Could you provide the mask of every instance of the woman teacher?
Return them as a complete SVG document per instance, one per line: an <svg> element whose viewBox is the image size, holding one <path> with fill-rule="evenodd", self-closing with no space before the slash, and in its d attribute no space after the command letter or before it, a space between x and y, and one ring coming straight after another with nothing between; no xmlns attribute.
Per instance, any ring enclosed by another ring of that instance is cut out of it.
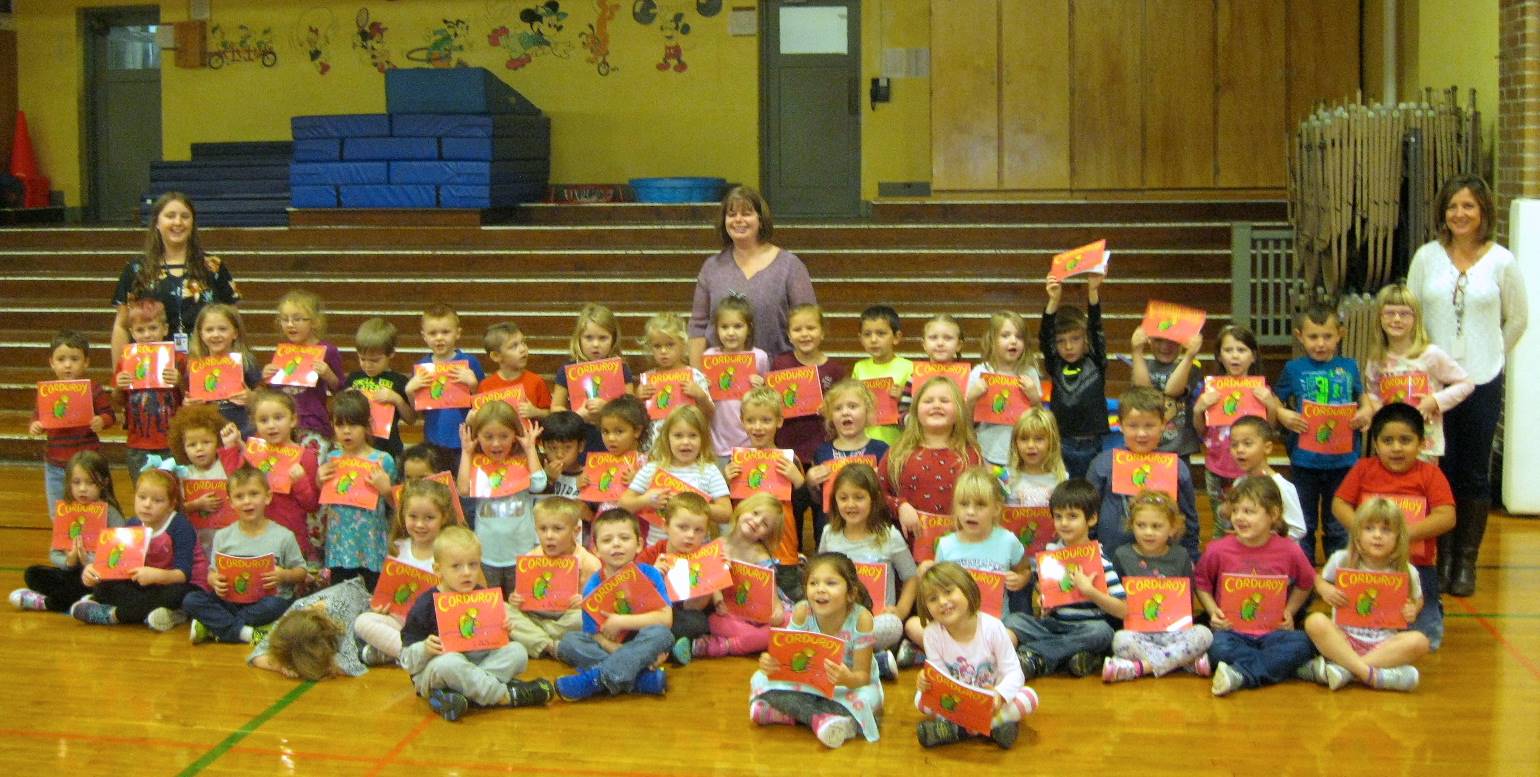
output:
<svg viewBox="0 0 1540 777"><path fill-rule="evenodd" d="M152 206L143 255L129 262L121 274L112 301L116 312L112 335L113 363L131 340L127 327L127 303L137 299L156 298L164 304L170 335L185 353L199 313L205 305L214 302L236 304L240 297L230 272L217 257L204 254L198 235L193 204L180 192L169 192L159 197Z"/></svg>

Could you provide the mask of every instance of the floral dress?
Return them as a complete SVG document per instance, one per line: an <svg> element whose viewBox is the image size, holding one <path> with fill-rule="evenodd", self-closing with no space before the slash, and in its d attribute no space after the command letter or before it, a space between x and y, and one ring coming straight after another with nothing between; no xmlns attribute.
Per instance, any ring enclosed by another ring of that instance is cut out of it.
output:
<svg viewBox="0 0 1540 777"><path fill-rule="evenodd" d="M879 737L878 717L883 712L884 696L874 655L868 670L870 681L867 685L855 688L835 686L833 700L852 716L868 741L877 741ZM858 630L857 625L860 615L867 610L859 605L854 605L834 636L845 641L844 664L853 669L853 658L856 651L863 648L873 649L876 641L872 632ZM786 690L822 695L812 686L788 681L772 680L762 671L756 671L751 680L751 699L771 690ZM816 616L810 614L801 624L794 620L786 627L793 630L821 632Z"/></svg>
<svg viewBox="0 0 1540 777"><path fill-rule="evenodd" d="M387 552L390 518L388 503L382 493L373 510L341 505L325 505L325 566L331 568L357 569L364 568L377 572L381 570ZM363 457L378 464L391 480L395 480L396 466L391 456L378 450L372 450ZM338 448L327 452L326 460L334 460L344 456Z"/></svg>

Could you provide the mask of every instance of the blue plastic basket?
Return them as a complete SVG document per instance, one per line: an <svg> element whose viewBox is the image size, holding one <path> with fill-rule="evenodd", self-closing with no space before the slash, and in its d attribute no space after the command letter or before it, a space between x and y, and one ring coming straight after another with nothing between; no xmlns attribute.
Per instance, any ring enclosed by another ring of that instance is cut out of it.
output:
<svg viewBox="0 0 1540 777"><path fill-rule="evenodd" d="M714 202L719 200L726 185L725 179L708 177L660 177L658 178L634 178L629 181L638 202L651 203L677 203Z"/></svg>

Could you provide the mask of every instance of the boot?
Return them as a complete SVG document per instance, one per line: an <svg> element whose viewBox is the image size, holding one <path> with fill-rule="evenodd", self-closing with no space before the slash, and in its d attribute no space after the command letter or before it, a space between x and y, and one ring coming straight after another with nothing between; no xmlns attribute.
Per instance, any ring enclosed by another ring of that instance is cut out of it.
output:
<svg viewBox="0 0 1540 777"><path fill-rule="evenodd" d="M1471 500L1463 503L1457 501L1456 508L1457 512L1456 539L1454 543L1455 557L1451 574L1450 595L1458 597L1470 597L1475 591L1476 570L1480 546L1483 540L1490 506L1489 500Z"/></svg>
<svg viewBox="0 0 1540 777"><path fill-rule="evenodd" d="M1440 592L1447 592L1450 585L1455 554L1454 545L1454 540L1457 529L1452 528L1437 538L1437 570Z"/></svg>

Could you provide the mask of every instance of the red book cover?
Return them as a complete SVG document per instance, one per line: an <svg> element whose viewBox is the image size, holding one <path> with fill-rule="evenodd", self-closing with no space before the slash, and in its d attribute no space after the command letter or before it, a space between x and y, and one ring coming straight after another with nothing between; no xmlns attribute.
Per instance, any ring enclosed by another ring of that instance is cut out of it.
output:
<svg viewBox="0 0 1540 777"><path fill-rule="evenodd" d="M731 576L730 590L724 591L722 599L724 609L730 614L758 623L769 623L773 614L773 600L776 595L773 570L753 564L729 560L729 572Z"/></svg>
<svg viewBox="0 0 1540 777"><path fill-rule="evenodd" d="M441 483L448 488L452 496L450 502L456 518L456 525L468 526L458 494L455 476L447 471L442 471L428 476L425 479ZM398 484L392 487L393 500L398 508L402 505L401 499L405 484Z"/></svg>
<svg viewBox="0 0 1540 777"><path fill-rule="evenodd" d="M262 581L263 576L276 568L276 558L272 553L256 557L238 557L215 552L213 561L216 569L228 585L224 600L237 604L250 604L259 601L269 593Z"/></svg>
<svg viewBox="0 0 1540 777"><path fill-rule="evenodd" d="M149 533L146 527L105 528L99 534L93 566L101 580L127 580L133 570L143 566L149 541Z"/></svg>
<svg viewBox="0 0 1540 777"><path fill-rule="evenodd" d="M1092 579L1094 589L1106 592L1107 588L1099 543L1091 541L1052 551L1045 551L1037 555L1037 571L1043 611L1063 606L1089 601L1074 585L1072 577L1069 573L1069 566L1077 566Z"/></svg>
<svg viewBox="0 0 1540 777"><path fill-rule="evenodd" d="M921 696L920 704L925 708L969 731L982 736L989 736L993 720L995 695L993 691L958 682L934 664L928 662L922 669L928 681L927 691Z"/></svg>
<svg viewBox="0 0 1540 777"><path fill-rule="evenodd" d="M771 629L768 652L779 664L778 670L768 675L770 680L794 683L809 687L827 698L833 698L835 685L829 678L826 667L826 661L842 662L845 650L845 641L836 637L816 632L785 629Z"/></svg>
<svg viewBox="0 0 1540 777"><path fill-rule="evenodd" d="M982 373L980 377L985 386L985 391L974 404L973 417L974 422L1007 425L1013 425L1030 406L1030 400L1022 389L1020 377L1016 376L991 373Z"/></svg>
<svg viewBox="0 0 1540 777"><path fill-rule="evenodd" d="M183 506L210 493L217 493L221 498L220 507L213 511L204 512L187 509L185 513L195 529L201 530L222 528L238 521L238 516L229 502L226 479L182 479Z"/></svg>
<svg viewBox="0 0 1540 777"><path fill-rule="evenodd" d="M81 540L83 549L96 549L100 533L107 527L108 505L104 502L82 503L60 500L57 505L52 525L51 549L68 552L77 538Z"/></svg>
<svg viewBox="0 0 1540 777"><path fill-rule="evenodd" d="M980 593L980 610L998 618L1003 617L1005 596L1005 573L1001 572L980 570L968 568L966 570L978 586Z"/></svg>
<svg viewBox="0 0 1540 777"><path fill-rule="evenodd" d="M961 395L966 395L966 385L973 365L969 362L957 361L938 363L926 361L914 361L908 392L911 396L929 379L936 376L943 376L952 381Z"/></svg>
<svg viewBox="0 0 1540 777"><path fill-rule="evenodd" d="M1350 606L1333 608L1334 620L1339 626L1379 629L1405 629L1408 625L1402 610L1408 600L1410 591L1408 573L1351 569L1338 569L1336 585L1347 598Z"/></svg>
<svg viewBox="0 0 1540 777"><path fill-rule="evenodd" d="M281 343L276 346L271 363L280 369L270 377L269 383L277 386L315 387L320 379L315 365L325 360L325 345L302 345L291 343Z"/></svg>
<svg viewBox="0 0 1540 777"><path fill-rule="evenodd" d="M1114 449L1113 459L1112 485L1114 494L1134 496L1146 489L1164 492L1176 500L1178 491L1177 457L1174 453L1156 452L1138 454L1122 449Z"/></svg>
<svg viewBox="0 0 1540 777"><path fill-rule="evenodd" d="M119 372L129 374L129 390L174 388L162 378L163 371L175 364L175 345L170 342L155 342L129 344L123 353Z"/></svg>
<svg viewBox="0 0 1540 777"><path fill-rule="evenodd" d="M464 652L497 649L509 643L506 622L506 613L502 590L498 588L485 588L463 593L438 591L433 593L439 635L445 652Z"/></svg>
<svg viewBox="0 0 1540 777"><path fill-rule="evenodd" d="M677 407L697 404L694 398L689 396L685 390L685 385L694 381L694 373L689 367L669 370L655 370L645 373L646 384L655 388L657 392L645 402L650 420L660 420L665 418Z"/></svg>
<svg viewBox="0 0 1540 777"><path fill-rule="evenodd" d="M1426 498L1410 495L1374 494L1363 494L1360 504L1374 498L1381 498L1391 501L1401 510L1408 527L1416 525L1426 519L1428 511ZM1410 542L1411 557L1411 564L1424 566L1436 563L1436 555L1437 547L1433 537L1420 540Z"/></svg>
<svg viewBox="0 0 1540 777"><path fill-rule="evenodd" d="M386 440L390 438L395 419L395 408L392 404L370 400L370 435L377 439Z"/></svg>
<svg viewBox="0 0 1540 777"><path fill-rule="evenodd" d="M707 379L710 397L715 401L741 399L751 388L750 378L758 373L753 352L738 353L707 354L702 357L702 371Z"/></svg>
<svg viewBox="0 0 1540 777"><path fill-rule="evenodd" d="M956 530L956 521L952 516L932 514L921 511L919 515L919 526L913 547L913 557L917 563L934 560L936 556L936 549L942 537Z"/></svg>
<svg viewBox="0 0 1540 777"><path fill-rule="evenodd" d="M853 562L860 580L870 597L873 604L871 611L879 612L886 607L887 585L889 570L889 564L885 562L870 563L864 562Z"/></svg>
<svg viewBox="0 0 1540 777"><path fill-rule="evenodd" d="M188 360L188 398L209 402L225 400L246 391L241 355L232 353L220 356L199 357Z"/></svg>
<svg viewBox="0 0 1540 777"><path fill-rule="evenodd" d="M89 379L57 381L42 381L37 383L36 400L36 412L38 420L45 430L88 427L94 414L92 398L92 383Z"/></svg>
<svg viewBox="0 0 1540 777"><path fill-rule="evenodd" d="M1298 436L1297 446L1302 450L1328 455L1350 454L1353 449L1353 431L1350 424L1358 406L1352 404L1330 405L1304 401L1301 412L1307 424L1306 430Z"/></svg>
<svg viewBox="0 0 1540 777"><path fill-rule="evenodd" d="M1242 575L1225 573L1220 576L1217 603L1236 632L1255 635L1266 634L1279 628L1285 610L1289 586L1289 577L1280 575Z"/></svg>
<svg viewBox="0 0 1540 777"><path fill-rule="evenodd" d="M1048 277L1061 282L1070 277L1083 274L1106 274L1110 262L1111 252L1106 250L1106 239L1101 239L1089 244L1058 254L1053 258Z"/></svg>
<svg viewBox="0 0 1540 777"><path fill-rule="evenodd" d="M493 401L500 401L506 403L517 412L520 403L526 401L526 396L522 382L513 384L477 393L472 395L470 408L474 411Z"/></svg>
<svg viewBox="0 0 1540 777"><path fill-rule="evenodd" d="M478 498L499 498L513 495L529 490L531 475L526 462L510 457L497 461L481 454L477 454L472 457L472 479L471 496Z"/></svg>
<svg viewBox="0 0 1540 777"><path fill-rule="evenodd" d="M864 464L875 469L878 462L877 457L870 455L859 455L832 459L825 464L829 467L829 474L824 483L823 508L826 513L832 510L834 484L841 470L854 464Z"/></svg>
<svg viewBox="0 0 1540 777"><path fill-rule="evenodd" d="M655 472L653 477L644 490L649 490L661 488L674 493L694 493L702 497L708 504L713 500L705 492L691 485L660 467ZM649 508L644 510L637 515L648 523L661 527L665 526L662 518L656 511Z"/></svg>
<svg viewBox="0 0 1540 777"><path fill-rule="evenodd" d="M1379 397L1384 405L1399 402L1417 407L1430 392L1429 375L1421 370L1407 373L1380 376L1379 385Z"/></svg>
<svg viewBox="0 0 1540 777"><path fill-rule="evenodd" d="M874 401L874 412L868 420L869 424L878 426L899 424L900 420L898 400L892 395L893 379L889 377L866 379L861 381L871 393Z"/></svg>
<svg viewBox="0 0 1540 777"><path fill-rule="evenodd" d="M782 502L789 502L791 498L791 483L779 470L780 462L788 460L791 451L777 448L763 449L733 448L730 459L741 467L740 474L729 483L730 497L734 500L745 499L759 492L768 492Z"/></svg>
<svg viewBox="0 0 1540 777"><path fill-rule="evenodd" d="M254 437L247 439L244 454L246 461L264 473L267 477L270 489L275 493L284 494L290 493L292 486L291 472L294 465L298 463L302 455L300 446L292 444L271 445L261 438Z"/></svg>
<svg viewBox="0 0 1540 777"><path fill-rule="evenodd" d="M541 555L524 555L517 559L515 582L515 591L523 600L520 610L528 612L564 612L568 609L571 598L579 593L580 566L575 556L550 557Z"/></svg>
<svg viewBox="0 0 1540 777"><path fill-rule="evenodd" d="M333 478L322 484L319 500L321 504L347 506L370 510L375 509L381 496L371 482L372 474L379 470L380 464L362 457L344 456L330 460L334 465Z"/></svg>
<svg viewBox="0 0 1540 777"><path fill-rule="evenodd" d="M1000 525L1019 539L1029 555L1034 556L1046 549L1047 544L1056 538L1051 510L1046 506L1031 507L1021 506L1008 506L1003 509Z"/></svg>
<svg viewBox="0 0 1540 777"><path fill-rule="evenodd" d="M668 569L662 570L670 597L676 602L695 598L726 589L733 584L723 539L719 538L704 545L688 556L676 556Z"/></svg>
<svg viewBox="0 0 1540 777"><path fill-rule="evenodd" d="M428 382L416 391L413 398L413 407L419 411L470 408L472 404L470 389L455 376L460 368L469 369L470 364L462 359L441 363L417 364L414 368L417 376Z"/></svg>
<svg viewBox="0 0 1540 777"><path fill-rule="evenodd" d="M371 607L389 606L388 613L404 619L417 599L423 594L435 589L439 582L437 575L406 563L394 557L386 557L371 600Z"/></svg>
<svg viewBox="0 0 1540 777"><path fill-rule="evenodd" d="M823 402L822 389L816 367L812 366L801 366L771 372L765 376L765 384L782 395L783 417L788 419L818 414Z"/></svg>
<svg viewBox="0 0 1540 777"><path fill-rule="evenodd" d="M1200 332L1206 320L1206 313L1202 310L1162 301L1150 300L1147 305L1141 328L1149 338L1159 338L1183 344L1194 335Z"/></svg>
<svg viewBox="0 0 1540 777"><path fill-rule="evenodd" d="M607 401L617 398L625 393L625 381L622 360L618 357L600 360L570 364L565 367L565 371L571 406L580 407L584 399L597 399Z"/></svg>
<svg viewBox="0 0 1540 777"><path fill-rule="evenodd" d="M1125 590L1127 610L1124 622L1124 629L1136 632L1169 632L1190 629L1193 624L1191 581L1189 577L1157 577L1136 576L1121 578Z"/></svg>
<svg viewBox="0 0 1540 777"><path fill-rule="evenodd" d="M1222 427L1231 425L1240 418L1247 416L1256 416L1267 419L1267 408L1255 397L1254 390L1258 388L1266 388L1266 379L1261 376L1206 376L1204 389L1218 392L1221 397L1219 402L1209 407L1205 412L1205 424L1211 427Z"/></svg>
<svg viewBox="0 0 1540 777"><path fill-rule="evenodd" d="M584 598L582 609L601 626L612 613L620 615L650 612L668 606L663 597L636 564L632 563L606 578Z"/></svg>
<svg viewBox="0 0 1540 777"><path fill-rule="evenodd" d="M617 502L626 490L629 484L621 476L627 470L634 476L637 470L638 453L632 452L621 454L613 454L605 452L589 452L586 457L584 469L588 484L579 495L580 500L598 503Z"/></svg>

